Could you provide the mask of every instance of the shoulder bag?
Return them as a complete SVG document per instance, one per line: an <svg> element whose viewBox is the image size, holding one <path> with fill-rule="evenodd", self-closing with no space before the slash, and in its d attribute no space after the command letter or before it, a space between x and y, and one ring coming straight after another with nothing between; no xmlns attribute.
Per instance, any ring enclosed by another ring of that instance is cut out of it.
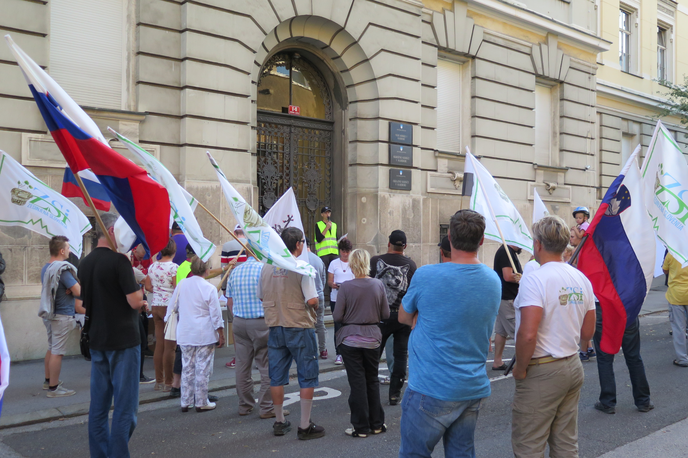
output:
<svg viewBox="0 0 688 458"><path fill-rule="evenodd" d="M89 316L91 313L91 309L90 304L86 307L86 311L84 319L84 323L83 327L81 331L80 342L80 351L82 355L87 361L91 361L90 346L90 336L89 338L90 322Z"/></svg>
<svg viewBox="0 0 688 458"><path fill-rule="evenodd" d="M165 340L176 341L176 333L178 321L178 310L179 294L178 292L175 302L173 311L170 315L165 325L164 336Z"/></svg>

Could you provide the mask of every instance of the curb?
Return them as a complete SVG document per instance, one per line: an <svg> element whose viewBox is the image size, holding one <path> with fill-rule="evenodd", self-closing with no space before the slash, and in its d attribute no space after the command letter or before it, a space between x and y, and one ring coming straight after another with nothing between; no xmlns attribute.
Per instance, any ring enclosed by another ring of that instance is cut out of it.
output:
<svg viewBox="0 0 688 458"><path fill-rule="evenodd" d="M16 427L25 426L61 420L88 414L90 403L87 402L55 408L46 409L20 414L4 416L0 417L0 430L4 430ZM214 392L236 388L235 378L211 381L209 384L208 392ZM148 404L172 399L171 397L160 392L149 392L139 396L139 405ZM343 366L337 366L333 364L322 368L319 373L322 374L339 370L343 370ZM290 370L290 378L296 378L296 369ZM260 384L259 375L257 380L254 379L254 384Z"/></svg>

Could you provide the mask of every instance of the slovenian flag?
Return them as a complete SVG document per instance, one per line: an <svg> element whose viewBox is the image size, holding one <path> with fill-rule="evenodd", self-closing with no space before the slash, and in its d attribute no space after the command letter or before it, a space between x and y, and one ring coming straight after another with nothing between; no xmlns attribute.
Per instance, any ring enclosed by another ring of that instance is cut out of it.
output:
<svg viewBox="0 0 688 458"><path fill-rule="evenodd" d="M634 323L649 291L653 277L655 257L655 240L653 227L645 206L641 178L636 159L640 151L639 145L625 165L620 174L609 188L587 231L587 239L581 249L577 267L591 282L596 296L602 308L603 324L602 336L600 346L602 351L609 354L618 354L626 326Z"/></svg>
<svg viewBox="0 0 688 458"><path fill-rule="evenodd" d="M91 169L104 188L114 206L135 234L147 253L146 258L164 248L169 241L169 225L170 206L167 190L149 177L146 171L112 149L94 122L58 84L13 42L10 36L6 35L6 40L22 71L40 111L55 141L73 173Z"/></svg>
<svg viewBox="0 0 688 458"><path fill-rule="evenodd" d="M83 183L93 202L96 209L106 212L110 210L111 204L110 198L106 191L93 172L89 170L82 170L79 173ZM71 169L67 166L64 173L61 194L66 197L74 197L83 199L85 205L88 206L87 200L81 190Z"/></svg>

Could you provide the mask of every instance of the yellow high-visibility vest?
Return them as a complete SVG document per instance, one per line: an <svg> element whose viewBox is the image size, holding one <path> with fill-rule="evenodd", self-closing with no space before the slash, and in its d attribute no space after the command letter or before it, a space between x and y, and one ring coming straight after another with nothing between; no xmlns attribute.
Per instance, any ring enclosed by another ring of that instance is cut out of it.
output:
<svg viewBox="0 0 688 458"><path fill-rule="evenodd" d="M324 239L320 242L316 242L316 254L321 257L330 254L338 255L339 254L337 246L337 227L336 223L332 222L330 229L326 234ZM326 223L320 220L317 224L318 229L321 235L326 226Z"/></svg>

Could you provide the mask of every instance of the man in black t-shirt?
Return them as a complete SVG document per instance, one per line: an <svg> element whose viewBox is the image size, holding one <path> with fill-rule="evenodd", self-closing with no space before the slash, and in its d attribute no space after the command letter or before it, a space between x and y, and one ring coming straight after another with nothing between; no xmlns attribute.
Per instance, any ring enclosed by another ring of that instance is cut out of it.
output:
<svg viewBox="0 0 688 458"><path fill-rule="evenodd" d="M147 305L127 257L110 249L106 236L97 225L98 244L96 248L80 262L78 274L81 285L82 299L88 315L91 358L92 362L89 417L88 426L90 457L129 456L128 443L136 425L139 396L139 367L141 355L141 339L139 331L139 314ZM103 214L102 219L111 239L115 242L114 229L116 215ZM112 428L108 427L108 414L114 396L117 401L114 406Z"/></svg>
<svg viewBox="0 0 688 458"><path fill-rule="evenodd" d="M522 269L518 256L521 252L520 248L509 245L508 248L516 268L517 272L514 271L504 246L503 244L496 252L494 260L494 269L500 279L502 286L501 302L494 328L495 336L495 355L492 370L506 370L506 364L502 362L502 357L507 338L511 337L515 337L515 312L513 304L518 292Z"/></svg>
<svg viewBox="0 0 688 458"><path fill-rule="evenodd" d="M398 321L399 308L413 276L416 270L416 263L403 254L407 244L406 234L400 230L394 230L389 237L388 250L386 254L375 256L371 258L370 276L379 279L384 284L390 309L390 317L379 324L382 334L380 349L381 354L389 337L393 335L394 355L394 361L390 378L389 399L390 405L397 405L401 399L401 392L406 375L406 371L408 355L408 341L411 331L411 327Z"/></svg>

